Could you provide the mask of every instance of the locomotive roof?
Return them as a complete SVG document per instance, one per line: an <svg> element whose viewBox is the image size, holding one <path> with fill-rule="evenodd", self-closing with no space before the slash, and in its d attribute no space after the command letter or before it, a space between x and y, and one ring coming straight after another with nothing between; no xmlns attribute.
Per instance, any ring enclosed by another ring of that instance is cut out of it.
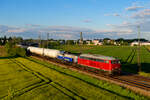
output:
<svg viewBox="0 0 150 100"><path fill-rule="evenodd" d="M84 57L93 58L99 59L110 60L116 60L116 58L102 55L90 54L81 54L80 56Z"/></svg>

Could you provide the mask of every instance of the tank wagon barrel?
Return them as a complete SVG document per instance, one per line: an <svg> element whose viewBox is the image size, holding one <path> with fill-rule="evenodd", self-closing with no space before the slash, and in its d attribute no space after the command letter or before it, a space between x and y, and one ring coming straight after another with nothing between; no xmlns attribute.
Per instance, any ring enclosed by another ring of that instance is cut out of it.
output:
<svg viewBox="0 0 150 100"><path fill-rule="evenodd" d="M60 51L59 50L51 49L44 49L44 56L50 57L53 58L57 58L58 54L60 54Z"/></svg>
<svg viewBox="0 0 150 100"><path fill-rule="evenodd" d="M38 54L41 55L43 54L43 48L33 47L28 47L27 50L28 50L32 53Z"/></svg>
<svg viewBox="0 0 150 100"><path fill-rule="evenodd" d="M45 56L53 58L55 58L59 55L57 54L60 54L60 51L59 50L51 49L47 49L35 47L28 47L27 50L28 50L32 53L33 53Z"/></svg>

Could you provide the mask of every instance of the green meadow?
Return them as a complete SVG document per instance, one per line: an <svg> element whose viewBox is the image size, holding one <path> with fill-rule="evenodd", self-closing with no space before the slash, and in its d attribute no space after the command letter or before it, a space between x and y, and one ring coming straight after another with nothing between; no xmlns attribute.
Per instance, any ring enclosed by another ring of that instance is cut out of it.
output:
<svg viewBox="0 0 150 100"><path fill-rule="evenodd" d="M8 57L3 55L0 58L0 100L53 100L67 100L71 99L78 100L82 99L85 100L87 99L92 100L127 100L131 99L136 100L148 100L149 98L143 96L135 93L129 90L114 84L109 83L105 81L99 80L83 74L81 74L75 71L72 71L68 69L57 66L56 66L45 61L40 61L40 60L29 57L24 58L20 57Z"/></svg>
<svg viewBox="0 0 150 100"><path fill-rule="evenodd" d="M145 76L146 76L150 77L150 51L149 53L150 47L143 47L145 46L140 47L140 58L141 68L141 72L139 72L139 67L137 65L137 48L136 46L130 47L132 46L99 46L89 45L91 46L87 45L61 45L63 46L58 46L54 48L56 49L63 50L72 52L76 53L80 53L81 51L81 53L96 54L100 54L102 55L115 57L121 60L122 67L122 71L138 74Z"/></svg>

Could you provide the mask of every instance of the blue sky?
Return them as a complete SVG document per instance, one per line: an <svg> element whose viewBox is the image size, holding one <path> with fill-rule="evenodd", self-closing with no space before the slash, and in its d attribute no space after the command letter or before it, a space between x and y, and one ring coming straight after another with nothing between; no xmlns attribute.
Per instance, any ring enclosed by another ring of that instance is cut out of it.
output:
<svg viewBox="0 0 150 100"><path fill-rule="evenodd" d="M54 37L61 38L69 38L74 39L78 38L78 32L83 31L86 39L90 37L96 38L106 38L104 37L117 38L121 37L128 38L135 38L136 29L135 27L140 24L140 26L144 19L144 22L142 27L142 31L147 35L142 35L146 38L149 32L147 25L150 25L148 18L150 18L149 13L150 2L147 0L0 0L0 31L1 36L5 34L10 35L9 33L13 34L17 36L22 36L26 38L32 38L37 37L40 32L44 35L48 32L54 35ZM143 14L143 16L139 16L138 14Z"/></svg>

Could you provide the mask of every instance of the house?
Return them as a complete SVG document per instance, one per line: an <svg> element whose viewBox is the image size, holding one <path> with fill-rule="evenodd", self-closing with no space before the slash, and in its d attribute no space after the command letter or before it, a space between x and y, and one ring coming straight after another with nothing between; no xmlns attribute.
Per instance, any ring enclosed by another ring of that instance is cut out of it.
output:
<svg viewBox="0 0 150 100"><path fill-rule="evenodd" d="M138 44L138 42L136 41L133 42L129 45L133 46L137 46Z"/></svg>
<svg viewBox="0 0 150 100"><path fill-rule="evenodd" d="M92 40L91 42L91 40L86 40L86 44L89 45L91 45Z"/></svg>
<svg viewBox="0 0 150 100"><path fill-rule="evenodd" d="M141 46L150 45L150 42L140 42L140 44ZM138 44L138 42L136 41L134 42L133 43L132 41L131 46L137 46Z"/></svg>
<svg viewBox="0 0 150 100"><path fill-rule="evenodd" d="M95 40L94 40L91 42L95 45L103 45L102 41L97 39Z"/></svg>
<svg viewBox="0 0 150 100"><path fill-rule="evenodd" d="M150 42L144 42L142 43L140 44L142 45L150 45Z"/></svg>

